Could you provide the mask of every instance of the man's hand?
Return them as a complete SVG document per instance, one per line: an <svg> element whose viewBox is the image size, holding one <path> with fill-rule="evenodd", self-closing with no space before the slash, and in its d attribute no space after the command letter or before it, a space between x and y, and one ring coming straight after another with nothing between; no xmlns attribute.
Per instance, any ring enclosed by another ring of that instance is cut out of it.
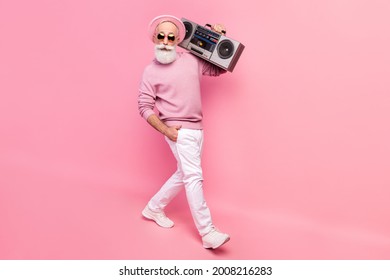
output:
<svg viewBox="0 0 390 280"><path fill-rule="evenodd" d="M178 130L180 130L181 126L170 126L172 127L168 127L164 132L164 135L170 139L171 141L176 142L178 137Z"/></svg>
<svg viewBox="0 0 390 280"><path fill-rule="evenodd" d="M220 24L215 24L210 28L214 31L221 34L226 34L226 29L224 25Z"/></svg>
<svg viewBox="0 0 390 280"><path fill-rule="evenodd" d="M148 117L147 122L157 130L167 137L172 141L176 142L177 140L178 134L178 130L182 127L180 126L173 126L169 127L162 122L155 114L153 114Z"/></svg>

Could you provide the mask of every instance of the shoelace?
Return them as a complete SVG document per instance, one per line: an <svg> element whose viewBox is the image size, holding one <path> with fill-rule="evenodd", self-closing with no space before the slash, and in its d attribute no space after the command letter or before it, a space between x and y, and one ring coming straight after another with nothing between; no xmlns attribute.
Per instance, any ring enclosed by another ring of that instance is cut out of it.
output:
<svg viewBox="0 0 390 280"><path fill-rule="evenodd" d="M161 218L167 218L164 212L156 212L157 216Z"/></svg>

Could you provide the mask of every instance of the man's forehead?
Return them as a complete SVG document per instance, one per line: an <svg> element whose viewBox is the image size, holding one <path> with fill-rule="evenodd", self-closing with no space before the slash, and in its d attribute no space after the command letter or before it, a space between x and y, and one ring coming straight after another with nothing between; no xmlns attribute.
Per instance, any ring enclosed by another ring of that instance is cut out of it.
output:
<svg viewBox="0 0 390 280"><path fill-rule="evenodd" d="M178 32L178 28L177 27L174 23L167 21L161 23L156 27L157 31L163 31L176 32L176 33Z"/></svg>

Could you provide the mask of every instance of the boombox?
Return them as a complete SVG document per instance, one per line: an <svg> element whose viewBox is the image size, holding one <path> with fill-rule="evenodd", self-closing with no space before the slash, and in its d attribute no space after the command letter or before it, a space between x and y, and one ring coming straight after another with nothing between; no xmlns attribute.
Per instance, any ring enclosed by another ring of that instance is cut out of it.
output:
<svg viewBox="0 0 390 280"><path fill-rule="evenodd" d="M202 58L219 67L232 72L245 47L244 45L239 42L225 36L225 34L221 34L213 31L206 26L211 27L211 25L201 26L182 17L182 20L186 29L186 34L184 40L178 45L183 48L189 50L189 52Z"/></svg>

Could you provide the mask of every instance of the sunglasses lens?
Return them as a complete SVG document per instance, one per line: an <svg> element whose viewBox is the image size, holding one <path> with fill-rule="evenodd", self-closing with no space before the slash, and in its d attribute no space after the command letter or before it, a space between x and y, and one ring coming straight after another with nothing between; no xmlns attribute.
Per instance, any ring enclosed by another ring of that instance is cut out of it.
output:
<svg viewBox="0 0 390 280"><path fill-rule="evenodd" d="M157 36L157 39L160 40L164 40L165 36L163 33L159 33Z"/></svg>
<svg viewBox="0 0 390 280"><path fill-rule="evenodd" d="M175 36L171 34L168 35L168 40L172 41L172 43L175 39Z"/></svg>

